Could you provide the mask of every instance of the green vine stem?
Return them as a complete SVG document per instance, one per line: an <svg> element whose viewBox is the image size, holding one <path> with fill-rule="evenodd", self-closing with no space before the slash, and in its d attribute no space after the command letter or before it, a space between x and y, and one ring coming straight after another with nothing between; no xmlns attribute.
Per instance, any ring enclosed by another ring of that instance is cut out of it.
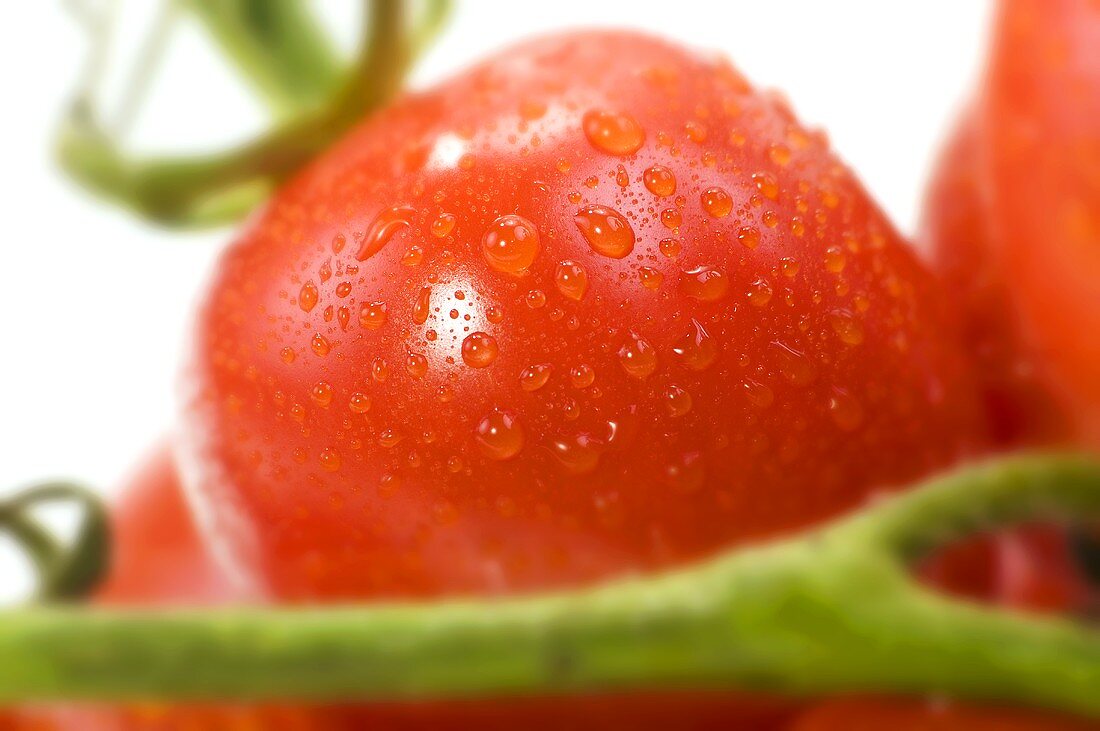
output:
<svg viewBox="0 0 1100 731"><path fill-rule="evenodd" d="M67 482L53 482L28 489L0 502L0 530L5 531L23 547L38 573L37 597L42 601L67 602L85 598L94 588L107 571L110 539L108 516L102 501L91 491ZM69 545L62 544L36 520L31 511L35 508L51 502L74 502L81 510L80 520L75 536Z"/></svg>
<svg viewBox="0 0 1100 731"><path fill-rule="evenodd" d="M218 226L239 219L268 197L275 187L356 123L399 93L416 53L424 49L440 30L450 4L442 0L427 0L420 13L411 19L407 0L373 0L364 15L361 51L325 100L318 104L310 103L268 132L238 148L202 156L135 158L124 151L117 140L103 130L90 100L81 96L60 128L57 145L58 160L70 176L90 190L161 224L182 227ZM189 0L241 71L270 98L290 98L304 85L310 85L307 101L329 84L326 73L316 78L305 71L291 73L304 56L317 57L315 42L285 43L286 30L262 32L247 8L255 4L244 0L222 3L211 0ZM291 0L279 0L286 18L300 10ZM267 67L256 60L266 56L280 56L280 62Z"/></svg>
<svg viewBox="0 0 1100 731"><path fill-rule="evenodd" d="M0 702L59 698L107 700L279 699L408 699L566 693L654 687L733 688L792 694L851 692L930 693L1040 705L1100 718L1100 632L1064 620L1023 616L940 597L919 587L906 571L906 563L919 553L978 528L1047 516L1078 518L1100 514L1100 464L1072 456L1032 456L964 469L801 537L732 552L683 570L576 591L523 598L324 608L247 608L156 612L48 608L0 613Z"/></svg>

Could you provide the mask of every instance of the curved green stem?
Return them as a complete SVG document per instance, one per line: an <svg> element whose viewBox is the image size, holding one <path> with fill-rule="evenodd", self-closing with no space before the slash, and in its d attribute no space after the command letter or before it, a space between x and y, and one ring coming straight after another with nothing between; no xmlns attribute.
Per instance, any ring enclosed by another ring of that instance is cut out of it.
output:
<svg viewBox="0 0 1100 731"><path fill-rule="evenodd" d="M38 574L38 596L40 600L63 602L85 598L98 583L107 570L110 540L109 522L105 507L94 493L70 483L54 482L28 489L0 502L0 530L6 530L28 553ZM81 510L80 522L70 546L62 545L30 515L31 509L49 502L74 502Z"/></svg>
<svg viewBox="0 0 1100 731"><path fill-rule="evenodd" d="M311 11L312 0L182 0L187 8L199 19L224 52L237 66L277 116L286 117L319 105L338 87L343 75L342 63L332 43Z"/></svg>
<svg viewBox="0 0 1100 731"><path fill-rule="evenodd" d="M944 693L967 698L1008 700L1100 716L1100 633L1063 620L1030 618L941 598L918 587L904 569L913 546L928 547L978 525L1034 517L1036 505L1070 518L1100 514L1100 465L1073 456L1024 457L964 470L809 534L762 547L737 550L689 569L577 591L507 600L383 605L321 609L231 609L215 611L134 612L42 609L0 614L0 701L35 699L403 699L561 693L650 687L735 688L795 694L839 692ZM944 519L959 528L944 531Z"/></svg>
<svg viewBox="0 0 1100 731"><path fill-rule="evenodd" d="M397 94L410 67L416 44L433 36L445 13L446 3L433 1L414 28L410 31L405 0L374 0L365 14L362 50L342 82L324 103L303 112L241 148L204 156L132 158L97 125L94 112L86 101L77 103L58 136L58 159L69 174L86 187L144 216L171 226L198 227L224 224L240 218L269 196L273 188L365 116ZM211 9L204 12L218 30L224 15L235 19L240 9L217 11ZM207 7L204 0L191 0L197 8ZM239 0L230 6L251 6L247 0ZM245 35L253 44L259 40L251 34ZM250 73L260 85L269 83ZM295 4L286 0L286 7L292 9ZM241 64L251 69L251 62Z"/></svg>

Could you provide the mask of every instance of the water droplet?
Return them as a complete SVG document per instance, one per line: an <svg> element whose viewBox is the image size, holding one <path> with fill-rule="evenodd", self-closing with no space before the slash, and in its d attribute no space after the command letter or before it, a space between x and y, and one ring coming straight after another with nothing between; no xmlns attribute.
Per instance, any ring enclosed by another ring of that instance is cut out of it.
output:
<svg viewBox="0 0 1100 731"><path fill-rule="evenodd" d="M575 388L582 389L586 388L592 385L596 377L595 370L590 366L586 364L581 364L573 367L570 371L570 382Z"/></svg>
<svg viewBox="0 0 1100 731"><path fill-rule="evenodd" d="M752 174L752 180L758 190L762 195L770 200L777 200L779 192L779 187L777 182L771 174L764 172Z"/></svg>
<svg viewBox="0 0 1100 731"><path fill-rule="evenodd" d="M768 155L772 162L780 166L786 166L789 162L791 158L791 151L787 146L781 143L774 143L768 147Z"/></svg>
<svg viewBox="0 0 1100 731"><path fill-rule="evenodd" d="M624 166L620 164L617 168L615 179L617 184L622 188L626 188L629 183L629 177L627 171Z"/></svg>
<svg viewBox="0 0 1100 731"><path fill-rule="evenodd" d="M392 448L401 442L404 438L404 434L393 428L385 428L379 434L378 441L379 445L385 448Z"/></svg>
<svg viewBox="0 0 1100 731"><path fill-rule="evenodd" d="M406 358L406 372L411 376L418 379L423 378L428 369L428 361L423 354L409 352Z"/></svg>
<svg viewBox="0 0 1100 731"><path fill-rule="evenodd" d="M840 388L834 388L830 397L829 404L830 413L835 423L844 431L851 431L859 427L864 417L863 409L857 399L844 389Z"/></svg>
<svg viewBox="0 0 1100 731"><path fill-rule="evenodd" d="M718 301L727 295L729 287L729 281L723 272L716 268L707 266L700 266L681 273L680 286L681 290L688 296L701 301Z"/></svg>
<svg viewBox="0 0 1100 731"><path fill-rule="evenodd" d="M341 282L337 287L335 291L337 296L341 298L345 298L351 293L352 289L352 284L349 282Z"/></svg>
<svg viewBox="0 0 1100 731"><path fill-rule="evenodd" d="M646 188L655 195L662 197L667 197L673 195L676 189L676 178L672 171L665 167L659 165L655 165L646 169L643 174L643 182Z"/></svg>
<svg viewBox="0 0 1100 731"><path fill-rule="evenodd" d="M795 277L800 269L800 265L798 261L789 257L785 257L780 260L780 268L783 275L789 278Z"/></svg>
<svg viewBox="0 0 1100 731"><path fill-rule="evenodd" d="M388 364L384 358L375 358L372 363L371 373L374 380L378 382L383 382L388 379L389 371Z"/></svg>
<svg viewBox="0 0 1100 731"><path fill-rule="evenodd" d="M431 235L437 238L443 238L450 234L454 228L456 223L456 216L445 212L441 212L432 223L430 228Z"/></svg>
<svg viewBox="0 0 1100 731"><path fill-rule="evenodd" d="M413 208L405 206L396 206L380 213L370 225L360 244L356 257L359 261L363 261L371 257L384 248L399 230L410 225L416 212Z"/></svg>
<svg viewBox="0 0 1100 731"><path fill-rule="evenodd" d="M635 234L629 223L620 213L608 207L599 205L590 205L581 209L574 218L574 222L592 249L597 253L613 258L622 258L630 254L635 245Z"/></svg>
<svg viewBox="0 0 1100 731"><path fill-rule="evenodd" d="M685 125L685 131L689 139L696 143L700 143L706 140L708 131L706 127L701 123L694 120L690 120Z"/></svg>
<svg viewBox="0 0 1100 731"><path fill-rule="evenodd" d="M644 129L629 115L602 110L592 110L584 114L582 121L583 132L592 146L605 153L620 156L630 155L640 149L645 139Z"/></svg>
<svg viewBox="0 0 1100 731"><path fill-rule="evenodd" d="M385 323L387 319L387 306L384 302L378 301L366 303L361 306L359 317L359 324L365 328L372 330L376 330L382 327Z"/></svg>
<svg viewBox="0 0 1100 731"><path fill-rule="evenodd" d="M408 267L419 266L423 259L423 249L420 247L415 245L408 248L401 258L401 264Z"/></svg>
<svg viewBox="0 0 1100 731"><path fill-rule="evenodd" d="M535 391L543 387L547 382L551 373L551 366L547 364L538 364L527 367L520 373L519 380L521 387L524 391L531 392Z"/></svg>
<svg viewBox="0 0 1100 731"><path fill-rule="evenodd" d="M324 407L328 407L332 400L332 386L326 382L322 381L314 385L311 391L311 399L319 406Z"/></svg>
<svg viewBox="0 0 1100 731"><path fill-rule="evenodd" d="M761 278L755 280L750 284L747 292L749 303L757 307L764 307L769 303L772 297L773 293L772 289L766 280Z"/></svg>
<svg viewBox="0 0 1100 731"><path fill-rule="evenodd" d="M475 435L475 442L483 454L490 459L498 461L508 460L520 452L524 444L524 432L519 422L512 413L501 411L494 411L480 421L477 427Z"/></svg>
<svg viewBox="0 0 1100 731"><path fill-rule="evenodd" d="M490 335L483 332L474 332L465 337L461 346L462 359L467 365L473 368L485 368L492 364L497 358L499 351L497 341Z"/></svg>
<svg viewBox="0 0 1100 731"><path fill-rule="evenodd" d="M672 347L672 351L683 365L691 370L700 371L707 369L717 360L721 349L716 341L699 321L692 318L692 329L676 340Z"/></svg>
<svg viewBox="0 0 1100 731"><path fill-rule="evenodd" d="M296 352L293 348L289 347L284 347L281 351L281 358L284 363L288 364L293 363L296 358Z"/></svg>
<svg viewBox="0 0 1100 731"><path fill-rule="evenodd" d="M759 409L766 409L774 402L774 393L770 387L766 385L750 379L747 379L742 382L742 388L748 401L754 406Z"/></svg>
<svg viewBox="0 0 1100 731"><path fill-rule="evenodd" d="M655 290L659 288L663 282L665 276L659 271L650 267L640 267L639 272L639 278L642 285L648 289Z"/></svg>
<svg viewBox="0 0 1100 731"><path fill-rule="evenodd" d="M739 242L747 248L752 249L757 248L760 242L760 230L753 226L743 226L738 231L737 237Z"/></svg>
<svg viewBox="0 0 1100 731"><path fill-rule="evenodd" d="M349 408L353 413L362 414L370 410L372 403L370 397L360 392L354 392L349 399Z"/></svg>
<svg viewBox="0 0 1100 731"><path fill-rule="evenodd" d="M537 258L540 248L540 239L537 229L533 223L519 215L509 214L498 218L491 223L482 240L482 251L486 260L493 269L507 274L518 275L524 273Z"/></svg>
<svg viewBox="0 0 1100 731"><path fill-rule="evenodd" d="M864 338L863 328L853 315L845 310L838 309L831 312L829 318L831 324L834 330L843 342L853 346L861 344Z"/></svg>
<svg viewBox="0 0 1100 731"><path fill-rule="evenodd" d="M673 208L668 208L661 211L660 218L661 222L666 228L675 229L679 228L682 224L682 215L679 209Z"/></svg>
<svg viewBox="0 0 1100 731"><path fill-rule="evenodd" d="M733 211L733 201L728 192L721 188L713 187L703 192L700 199L702 207L707 214L715 218L722 218L727 216Z"/></svg>
<svg viewBox="0 0 1100 731"><path fill-rule="evenodd" d="M322 468L327 471L331 472L335 472L339 470L341 466L341 457L336 449L329 447L325 447L319 454L319 461Z"/></svg>
<svg viewBox="0 0 1100 731"><path fill-rule="evenodd" d="M677 258L681 252L681 244L679 240L674 238L665 238L660 241L658 248L661 253L668 258L673 259Z"/></svg>
<svg viewBox="0 0 1100 731"><path fill-rule="evenodd" d="M785 379L796 386L802 387L810 384L816 379L817 373L813 364L805 354L778 341L773 341L772 345L777 358L779 369Z"/></svg>
<svg viewBox="0 0 1100 731"><path fill-rule="evenodd" d="M581 265L572 261L564 261L559 264L555 274L555 285L562 295L579 302L587 292L588 282L587 273Z"/></svg>
<svg viewBox="0 0 1100 731"><path fill-rule="evenodd" d="M305 312L309 312L317 305L319 298L319 293L315 284L311 281L308 281L302 285L299 293L298 302L299 307Z"/></svg>
<svg viewBox="0 0 1100 731"><path fill-rule="evenodd" d="M526 305L532 309L539 309L546 305L546 295L542 290L534 289L529 291L525 297Z"/></svg>
<svg viewBox="0 0 1100 731"><path fill-rule="evenodd" d="M618 356L622 367L629 376L643 381L656 371L658 364L658 358L655 350L649 342L632 332L618 352Z"/></svg>
<svg viewBox="0 0 1100 731"><path fill-rule="evenodd" d="M555 440L551 445L551 451L565 471L571 474L585 474L594 471L598 466L601 455L605 446L599 441L586 434L581 434L572 439L565 439Z"/></svg>
<svg viewBox="0 0 1100 731"><path fill-rule="evenodd" d="M827 270L832 273L838 273L842 272L846 265L846 258L842 249L837 246L831 246L826 249L825 256L825 265Z"/></svg>
<svg viewBox="0 0 1100 731"><path fill-rule="evenodd" d="M331 351L331 346L328 340L321 334L317 333L311 338L311 348L314 353L319 356L325 356Z"/></svg>
<svg viewBox="0 0 1100 731"><path fill-rule="evenodd" d="M419 292L414 305L412 315L413 321L417 324L424 324L426 321L430 312L430 305L431 287L424 286Z"/></svg>
<svg viewBox="0 0 1100 731"><path fill-rule="evenodd" d="M676 385L670 385L664 389L662 395L664 403L669 415L675 418L681 417L689 413L692 408L692 398L688 392Z"/></svg>

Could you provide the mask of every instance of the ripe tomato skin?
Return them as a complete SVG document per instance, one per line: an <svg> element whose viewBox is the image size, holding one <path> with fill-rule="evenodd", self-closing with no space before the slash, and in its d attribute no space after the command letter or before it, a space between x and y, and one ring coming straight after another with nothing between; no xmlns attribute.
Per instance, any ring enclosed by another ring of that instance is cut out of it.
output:
<svg viewBox="0 0 1100 731"><path fill-rule="evenodd" d="M1038 395L1064 411L1065 434L1039 429L1037 436L1041 441L1057 440L1100 449L1100 342L1092 335L1100 324L1100 132L1095 122L1100 113L1100 8L1087 0L1007 0L1001 4L985 84L955 146L963 155L941 166L941 181L965 170L978 194L958 203L981 230L978 235L937 225L946 215L933 199L930 241L938 264L979 306L971 316L978 324L997 323L985 339L996 351L988 361L997 377L1023 364L1041 390ZM1009 391L1004 403L1024 416L1036 414L1036 390ZM1040 419L1036 423L1049 426L1051 419ZM1039 414L1051 409L1039 403Z"/></svg>
<svg viewBox="0 0 1100 731"><path fill-rule="evenodd" d="M951 703L947 704L916 700L876 698L839 698L825 701L801 715L788 727L788 731L881 731L886 728L895 731L1087 731L1095 728L1095 724L1081 719L1018 709L1008 709Z"/></svg>
<svg viewBox="0 0 1100 731"><path fill-rule="evenodd" d="M186 454L196 493L211 515L233 526L220 532L237 564L281 599L379 597L520 591L570 584L682 562L723 546L805 526L966 454L983 438L980 411L952 341L942 294L850 173L829 153L821 135L805 131L775 96L757 92L728 65L636 33L594 32L549 37L515 48L368 121L287 186L223 258L200 313L188 379Z"/></svg>
<svg viewBox="0 0 1100 731"><path fill-rule="evenodd" d="M988 207L988 172L982 162L980 119L974 109L969 109L942 152L926 196L920 239L934 266L960 305L964 342L978 365L981 391L989 417L994 443L1005 447L1066 442L1072 437L1067 414L1055 397L1050 373L1043 368L1035 353L1025 344L1023 329L1014 310L1013 298L1017 296L1017 288L996 262L995 215Z"/></svg>

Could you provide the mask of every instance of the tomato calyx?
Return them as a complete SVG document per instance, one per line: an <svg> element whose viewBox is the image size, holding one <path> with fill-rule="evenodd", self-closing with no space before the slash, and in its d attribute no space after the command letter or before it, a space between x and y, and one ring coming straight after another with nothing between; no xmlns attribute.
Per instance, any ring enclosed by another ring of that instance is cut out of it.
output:
<svg viewBox="0 0 1100 731"><path fill-rule="evenodd" d="M351 126L398 94L415 58L435 39L449 12L450 0L429 0L413 18L405 1L366 2L361 48L357 57L342 69L332 46L299 0L282 0L258 5L245 0L203 1L185 4L268 105L275 120L272 129L237 148L202 156L134 158L124 150L118 136L103 120L94 95L94 78L81 90L62 124L57 143L57 156L66 173L89 190L162 225L196 227L223 225L240 219L268 197L272 190Z"/></svg>
<svg viewBox="0 0 1100 731"><path fill-rule="evenodd" d="M795 694L851 692L946 693L963 699L1002 699L1100 717L1100 701L1093 692L1100 677L1100 636L1093 629L1056 620L1021 616L940 597L920 588L904 569L918 557L976 529L1044 517L1100 514L1100 463L1068 455L1024 455L957 471L794 539L731 552L686 569L574 591L494 601L473 600L346 607L147 612L12 611L0 615L0 700L67 698L114 700L134 698L203 699L290 697L315 700L453 698L640 688L672 683L679 687L748 688ZM181 647L202 664L179 663Z"/></svg>

